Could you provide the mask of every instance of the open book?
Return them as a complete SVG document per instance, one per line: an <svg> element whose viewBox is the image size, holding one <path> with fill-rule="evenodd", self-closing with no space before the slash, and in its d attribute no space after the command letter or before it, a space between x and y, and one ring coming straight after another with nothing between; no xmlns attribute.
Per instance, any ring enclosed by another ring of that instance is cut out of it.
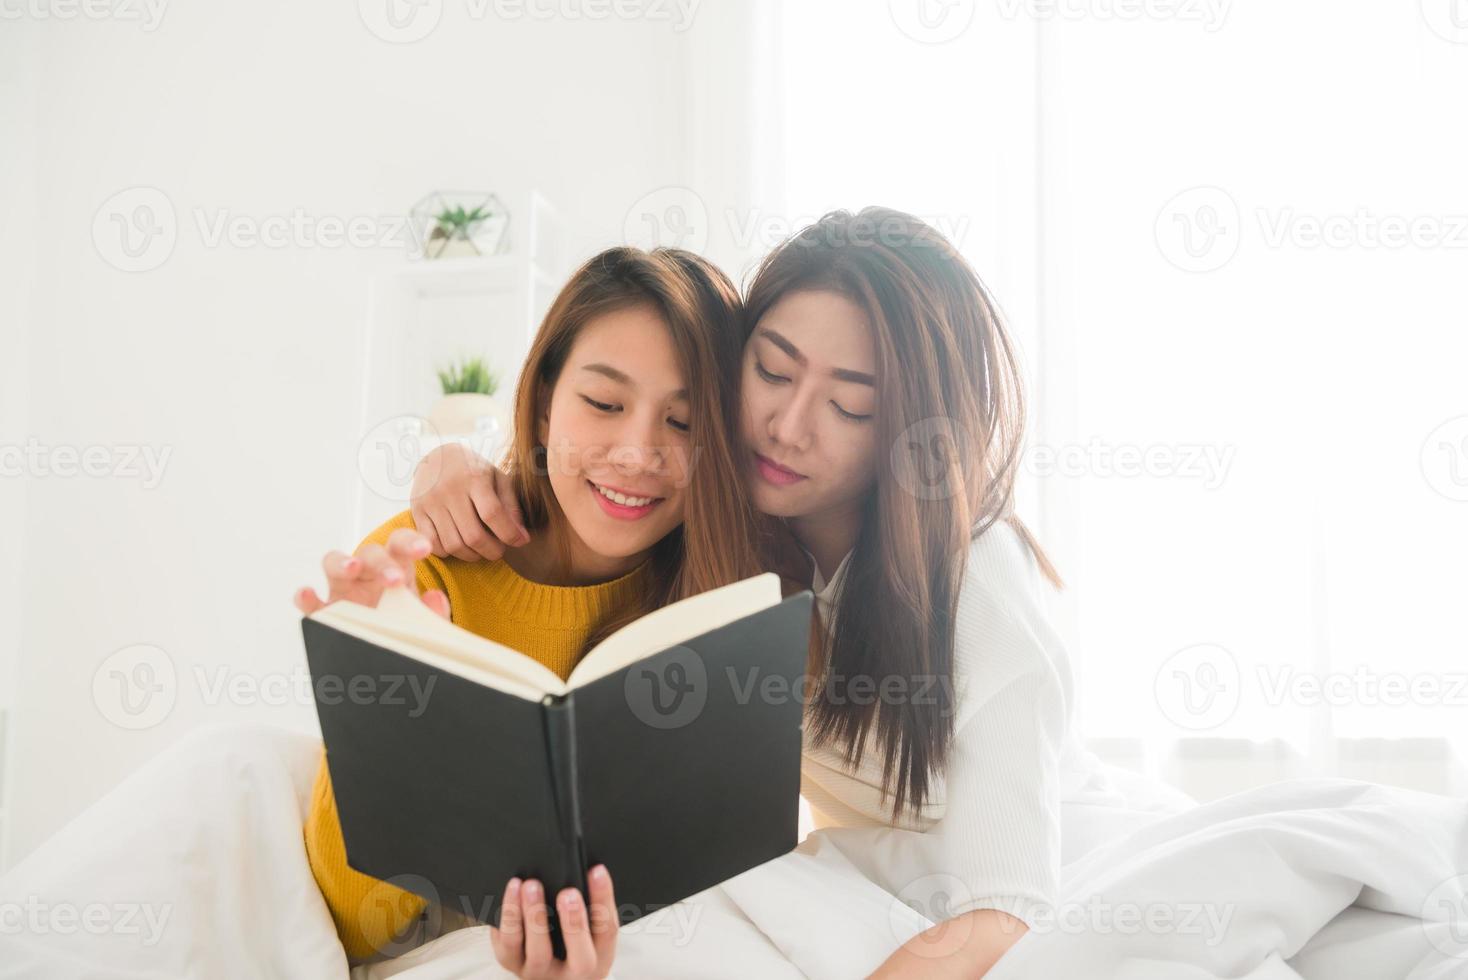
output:
<svg viewBox="0 0 1468 980"><path fill-rule="evenodd" d="M811 618L809 591L781 601L778 576L764 574L669 605L623 627L584 656L566 681L531 658L440 619L407 589L389 590L376 608L338 601L303 620L303 634L349 865L484 922L498 924L503 885L513 876L539 878L550 896L572 884L587 893L586 870L604 862L612 874L623 925L793 849L797 841L803 679Z"/></svg>

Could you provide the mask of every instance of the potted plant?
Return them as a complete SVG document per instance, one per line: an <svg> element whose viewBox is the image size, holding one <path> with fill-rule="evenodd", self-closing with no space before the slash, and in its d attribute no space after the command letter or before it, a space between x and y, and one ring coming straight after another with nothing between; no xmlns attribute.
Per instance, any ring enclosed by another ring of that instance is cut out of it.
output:
<svg viewBox="0 0 1468 980"><path fill-rule="evenodd" d="M496 425L500 424L500 410L497 400L493 397L498 388L498 377L480 356L460 360L437 371L443 397L436 403L428 420L442 437L473 435L488 424L480 420L491 420Z"/></svg>
<svg viewBox="0 0 1468 980"><path fill-rule="evenodd" d="M423 198L411 209L409 217L414 239L414 255L428 259L487 256L501 254L507 247L508 212L495 195L481 192L436 191Z"/></svg>
<svg viewBox="0 0 1468 980"><path fill-rule="evenodd" d="M430 232L426 252L428 258L475 256L482 254L474 239L474 235L479 225L490 217L492 212L481 206L468 210L460 205L442 211L434 216L434 224Z"/></svg>

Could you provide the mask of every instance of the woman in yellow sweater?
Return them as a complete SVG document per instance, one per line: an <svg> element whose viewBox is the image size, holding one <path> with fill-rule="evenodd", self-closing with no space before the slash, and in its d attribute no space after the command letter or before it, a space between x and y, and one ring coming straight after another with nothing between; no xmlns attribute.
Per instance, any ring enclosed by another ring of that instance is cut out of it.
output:
<svg viewBox="0 0 1468 980"><path fill-rule="evenodd" d="M515 436L507 466L530 542L492 563L433 557L409 513L400 514L369 534L353 556L332 551L322 563L330 586L326 601L308 587L297 592L296 605L307 614L339 598L375 605L385 588L413 584L431 608L476 633L519 650L566 678L582 654L614 628L670 601L740 579L757 571L753 515L729 435L738 431L737 378L741 354L737 291L721 272L689 252L617 248L601 253L577 271L552 305L532 345L515 393ZM305 830L308 858L348 954L354 961L400 953L424 937L414 928L428 903L418 895L348 868L327 765L323 757ZM546 899L538 882L508 882L494 951L503 966L522 976L605 976L611 965L617 925L609 875L599 866L591 871L591 912L573 887L556 897L566 936L567 961L553 961L543 923ZM441 893L440 903L452 911L457 902Z"/></svg>

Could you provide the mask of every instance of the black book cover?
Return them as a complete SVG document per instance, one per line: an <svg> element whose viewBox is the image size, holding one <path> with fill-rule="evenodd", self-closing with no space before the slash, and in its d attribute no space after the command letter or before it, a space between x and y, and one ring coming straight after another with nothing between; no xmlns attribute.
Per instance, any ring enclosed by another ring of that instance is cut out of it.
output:
<svg viewBox="0 0 1468 980"><path fill-rule="evenodd" d="M349 865L484 922L498 925L503 885L513 876L539 878L550 901L561 888L574 885L586 895L586 871L599 862L608 865L623 925L792 850L797 842L802 706L812 596L806 591L764 610L645 658L606 676L537 702L494 689L307 618L301 626Z"/></svg>

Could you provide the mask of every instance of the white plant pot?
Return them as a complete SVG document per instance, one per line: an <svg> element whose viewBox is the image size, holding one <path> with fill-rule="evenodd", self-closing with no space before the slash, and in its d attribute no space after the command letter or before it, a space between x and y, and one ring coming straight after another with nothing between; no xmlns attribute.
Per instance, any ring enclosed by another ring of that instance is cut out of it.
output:
<svg viewBox="0 0 1468 980"><path fill-rule="evenodd" d="M458 237L446 239L436 239L431 241L426 253L430 258L439 259L474 257L484 254L475 242L469 239Z"/></svg>
<svg viewBox="0 0 1468 980"><path fill-rule="evenodd" d="M476 393L457 393L444 396L434 405L429 417L429 422L441 437L473 435L476 430L476 423L480 418L489 417L498 420L502 427L508 423L499 402L494 396Z"/></svg>

